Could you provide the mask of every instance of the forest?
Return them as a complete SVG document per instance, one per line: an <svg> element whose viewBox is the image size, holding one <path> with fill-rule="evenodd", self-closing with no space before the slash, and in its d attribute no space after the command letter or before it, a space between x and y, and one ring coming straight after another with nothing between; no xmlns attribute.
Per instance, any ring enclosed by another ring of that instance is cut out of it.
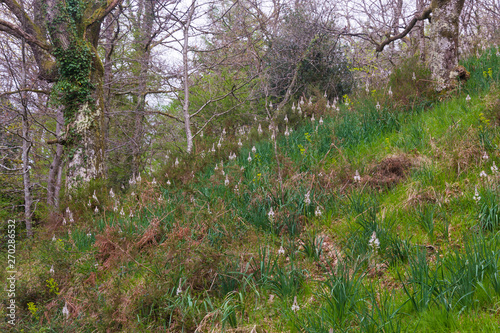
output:
<svg viewBox="0 0 500 333"><path fill-rule="evenodd" d="M500 3L496 0L337 0L0 0L0 186L1 280L5 287L0 298L0 330L7 332L411 332L500 332L500 86Z"/></svg>

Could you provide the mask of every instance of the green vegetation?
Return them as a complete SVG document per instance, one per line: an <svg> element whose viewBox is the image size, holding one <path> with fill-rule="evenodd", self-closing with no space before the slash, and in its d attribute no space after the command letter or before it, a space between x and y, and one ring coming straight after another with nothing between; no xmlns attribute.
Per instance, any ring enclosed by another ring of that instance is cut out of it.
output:
<svg viewBox="0 0 500 333"><path fill-rule="evenodd" d="M500 248L498 190L500 175L495 167L500 164L498 91L500 60L493 49L462 62L472 76L446 95L432 95L419 84L430 74L416 67L415 81L405 64L391 77L393 97L386 86L350 97L349 105L341 101L329 109L325 98L317 98L310 106L305 101L302 117L290 107L276 115L278 164L268 123L261 123L264 133L259 134L255 123L249 134L226 136L220 149L192 157L170 156L162 172L132 181L127 189L111 188L99 182L81 190L38 236L45 240L27 240L18 245L19 276L17 296L22 318L17 327L27 332L90 332L99 331L150 332L166 331L177 332L457 332L499 331L498 306L500 299ZM198 151L216 146L219 138L211 138ZM411 97L405 98L399 87L405 87ZM237 152L236 159L228 159L230 152ZM245 144L238 149L239 138Z"/></svg>

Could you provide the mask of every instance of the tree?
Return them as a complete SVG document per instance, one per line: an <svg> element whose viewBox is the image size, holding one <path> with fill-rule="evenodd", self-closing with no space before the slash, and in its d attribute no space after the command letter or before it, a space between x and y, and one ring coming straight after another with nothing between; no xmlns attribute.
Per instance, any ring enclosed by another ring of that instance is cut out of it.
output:
<svg viewBox="0 0 500 333"><path fill-rule="evenodd" d="M68 159L67 178L67 187L72 188L79 182L104 177L105 173L104 163L103 116L103 80L104 70L97 49L102 20L123 0L94 1L70 0L62 2L57 0L34 0L30 3L18 2L14 0L0 0L7 9L6 15L8 18L0 20L0 31L25 41L30 47L37 64L40 78L55 83L52 87L52 94L55 100L63 106L64 119L66 127L63 135L49 142L65 144Z"/></svg>
<svg viewBox="0 0 500 333"><path fill-rule="evenodd" d="M411 31L418 21L430 19L431 23L429 36L430 40L429 47L429 56L428 63L431 70L435 85L436 90L440 91L453 85L453 81L454 77L453 73L458 64L458 55L459 21L460 15L464 5L464 0L432 0L431 4L413 18L402 32L396 35L391 36L381 42L377 46L377 52L381 52L389 44L404 37Z"/></svg>

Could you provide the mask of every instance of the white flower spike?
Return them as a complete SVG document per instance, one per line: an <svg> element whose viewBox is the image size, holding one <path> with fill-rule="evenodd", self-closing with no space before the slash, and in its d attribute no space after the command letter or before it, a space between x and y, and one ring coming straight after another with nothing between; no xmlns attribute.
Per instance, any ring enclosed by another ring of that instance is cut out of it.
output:
<svg viewBox="0 0 500 333"><path fill-rule="evenodd" d="M498 168L493 160L493 163L491 167L491 170L493 174L499 173L498 172Z"/></svg>
<svg viewBox="0 0 500 333"><path fill-rule="evenodd" d="M294 300L293 304L291 308L293 312L296 312L300 310L300 308L297 301L297 296L294 296Z"/></svg>
<svg viewBox="0 0 500 333"><path fill-rule="evenodd" d="M354 177L354 181L356 182L360 182L361 180L361 178L358 170L356 170Z"/></svg>
<svg viewBox="0 0 500 333"><path fill-rule="evenodd" d="M309 191L305 194L304 203L308 205L311 203L310 196L310 191Z"/></svg>
<svg viewBox="0 0 500 333"><path fill-rule="evenodd" d="M482 199L481 198L478 191L477 186L476 184L475 189L475 193L473 197L473 199L477 202L475 203L480 203L478 202Z"/></svg>
<svg viewBox="0 0 500 333"><path fill-rule="evenodd" d="M317 206L315 212L315 216L318 217L322 215L322 212L319 206Z"/></svg>
<svg viewBox="0 0 500 333"><path fill-rule="evenodd" d="M378 238L377 237L376 232L374 231L368 243L368 244L372 249L374 251L378 250L379 246L380 246L380 242Z"/></svg>
<svg viewBox="0 0 500 333"><path fill-rule="evenodd" d="M62 310L62 314L67 317L66 318L66 319L68 318L70 313L69 314L69 310L67 306L67 302L65 302L65 304Z"/></svg>

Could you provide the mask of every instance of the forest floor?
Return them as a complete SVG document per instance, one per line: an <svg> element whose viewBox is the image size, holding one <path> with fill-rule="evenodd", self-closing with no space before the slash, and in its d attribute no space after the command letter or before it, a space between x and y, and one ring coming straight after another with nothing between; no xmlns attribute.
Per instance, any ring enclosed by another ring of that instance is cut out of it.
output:
<svg viewBox="0 0 500 333"><path fill-rule="evenodd" d="M262 135L255 124L248 135L227 135L217 152L200 152L211 147L214 139L199 143L194 156L170 156L161 173L136 179L126 189L112 188L104 182L96 182L67 199L62 212L49 217L33 239L18 242L16 255L18 276L16 298L19 319L13 331L26 332L394 332L500 332L500 212L498 187L500 183L500 103L499 99L500 59L492 49L477 57L462 62L472 77L451 92L435 96L427 93L425 81L418 76L413 81L410 66L401 71L391 87L359 93L330 108L321 94L302 104L302 115L289 106L276 118L279 131L275 141L270 139L269 122L261 121ZM3 304L0 310L3 317L8 312ZM4 321L0 326L12 330Z"/></svg>

